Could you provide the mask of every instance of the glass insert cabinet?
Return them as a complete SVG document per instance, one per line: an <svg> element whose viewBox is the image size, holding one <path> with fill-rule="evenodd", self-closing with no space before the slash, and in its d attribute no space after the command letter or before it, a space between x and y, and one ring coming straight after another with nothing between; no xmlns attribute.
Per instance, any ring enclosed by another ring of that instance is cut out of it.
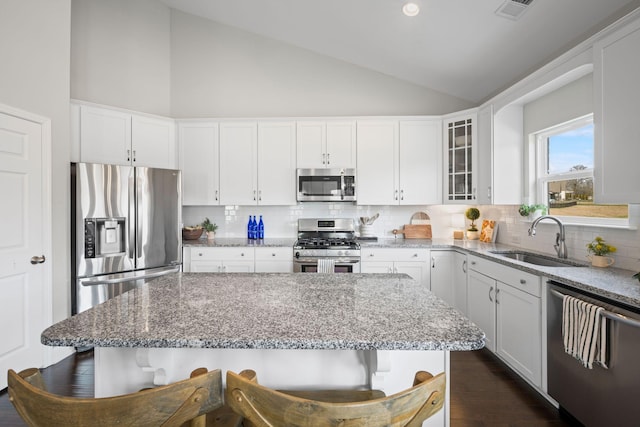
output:
<svg viewBox="0 0 640 427"><path fill-rule="evenodd" d="M475 116L465 116L452 118L445 121L444 126L446 148L445 153L445 160L447 164L445 181L445 203L463 203L476 200L476 187L474 174L476 166L476 141Z"/></svg>

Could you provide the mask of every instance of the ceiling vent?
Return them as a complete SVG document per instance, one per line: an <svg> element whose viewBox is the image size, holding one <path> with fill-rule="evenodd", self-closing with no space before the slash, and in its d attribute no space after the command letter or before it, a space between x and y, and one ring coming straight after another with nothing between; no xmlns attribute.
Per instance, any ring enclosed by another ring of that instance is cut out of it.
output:
<svg viewBox="0 0 640 427"><path fill-rule="evenodd" d="M496 15L507 18L513 20L517 20L524 14L528 7L534 0L507 0L495 11Z"/></svg>

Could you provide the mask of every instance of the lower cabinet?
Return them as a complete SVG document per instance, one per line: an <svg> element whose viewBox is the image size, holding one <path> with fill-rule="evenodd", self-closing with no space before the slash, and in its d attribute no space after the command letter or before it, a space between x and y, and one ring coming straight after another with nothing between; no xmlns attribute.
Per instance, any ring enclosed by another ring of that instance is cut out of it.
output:
<svg viewBox="0 0 640 427"><path fill-rule="evenodd" d="M417 248L419 249L407 248L361 248L361 273L406 273L429 289L430 288L429 249Z"/></svg>
<svg viewBox="0 0 640 427"><path fill-rule="evenodd" d="M255 247L255 272L289 273L293 271L292 250L291 247Z"/></svg>
<svg viewBox="0 0 640 427"><path fill-rule="evenodd" d="M541 388L542 380L542 326L541 303L541 280L538 276L480 258L469 255L468 288L468 317L486 333L486 347L496 354L522 376L536 386Z"/></svg>
<svg viewBox="0 0 640 427"><path fill-rule="evenodd" d="M276 272L289 273L293 271L293 265L291 251L291 247L185 247L183 253L183 268L185 272L243 273L260 272Z"/></svg>
<svg viewBox="0 0 640 427"><path fill-rule="evenodd" d="M200 248L194 247L185 249L184 267L186 272L200 272L231 273L240 272L247 273L255 271L254 258L254 248L249 247L217 248ZM188 249L189 255L186 254Z"/></svg>
<svg viewBox="0 0 640 427"><path fill-rule="evenodd" d="M463 313L467 314L467 280L466 263L467 258L466 254L450 250L431 250L431 268L430 275L431 291L450 305L454 307Z"/></svg>

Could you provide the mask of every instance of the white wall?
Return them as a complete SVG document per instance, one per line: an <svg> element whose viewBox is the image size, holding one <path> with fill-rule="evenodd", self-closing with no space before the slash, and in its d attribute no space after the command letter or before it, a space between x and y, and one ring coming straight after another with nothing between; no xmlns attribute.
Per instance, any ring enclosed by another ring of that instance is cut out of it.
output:
<svg viewBox="0 0 640 427"><path fill-rule="evenodd" d="M154 0L73 0L71 22L71 98L155 114L169 116L170 110L170 10L164 5Z"/></svg>
<svg viewBox="0 0 640 427"><path fill-rule="evenodd" d="M376 72L283 43L178 11L171 10L171 92L172 116L178 118L219 117L325 116L347 115L436 115L460 110L474 106L468 102Z"/></svg>
<svg viewBox="0 0 640 427"><path fill-rule="evenodd" d="M3 0L0 9L0 55L1 59L0 74L0 103L5 104L50 118L52 123L52 192L53 248L51 260L53 264L53 310L54 322L68 317L69 310L69 190L69 104L70 0Z"/></svg>

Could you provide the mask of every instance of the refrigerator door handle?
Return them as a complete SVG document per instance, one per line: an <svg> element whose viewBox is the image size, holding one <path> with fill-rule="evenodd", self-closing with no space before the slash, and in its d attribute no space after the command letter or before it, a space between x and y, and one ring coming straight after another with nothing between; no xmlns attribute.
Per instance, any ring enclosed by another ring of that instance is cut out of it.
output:
<svg viewBox="0 0 640 427"><path fill-rule="evenodd" d="M80 281L83 286L90 286L103 285L124 283L134 281L159 277L179 272L180 270L180 265L168 269L144 275L121 277L110 279L104 279L84 280Z"/></svg>

